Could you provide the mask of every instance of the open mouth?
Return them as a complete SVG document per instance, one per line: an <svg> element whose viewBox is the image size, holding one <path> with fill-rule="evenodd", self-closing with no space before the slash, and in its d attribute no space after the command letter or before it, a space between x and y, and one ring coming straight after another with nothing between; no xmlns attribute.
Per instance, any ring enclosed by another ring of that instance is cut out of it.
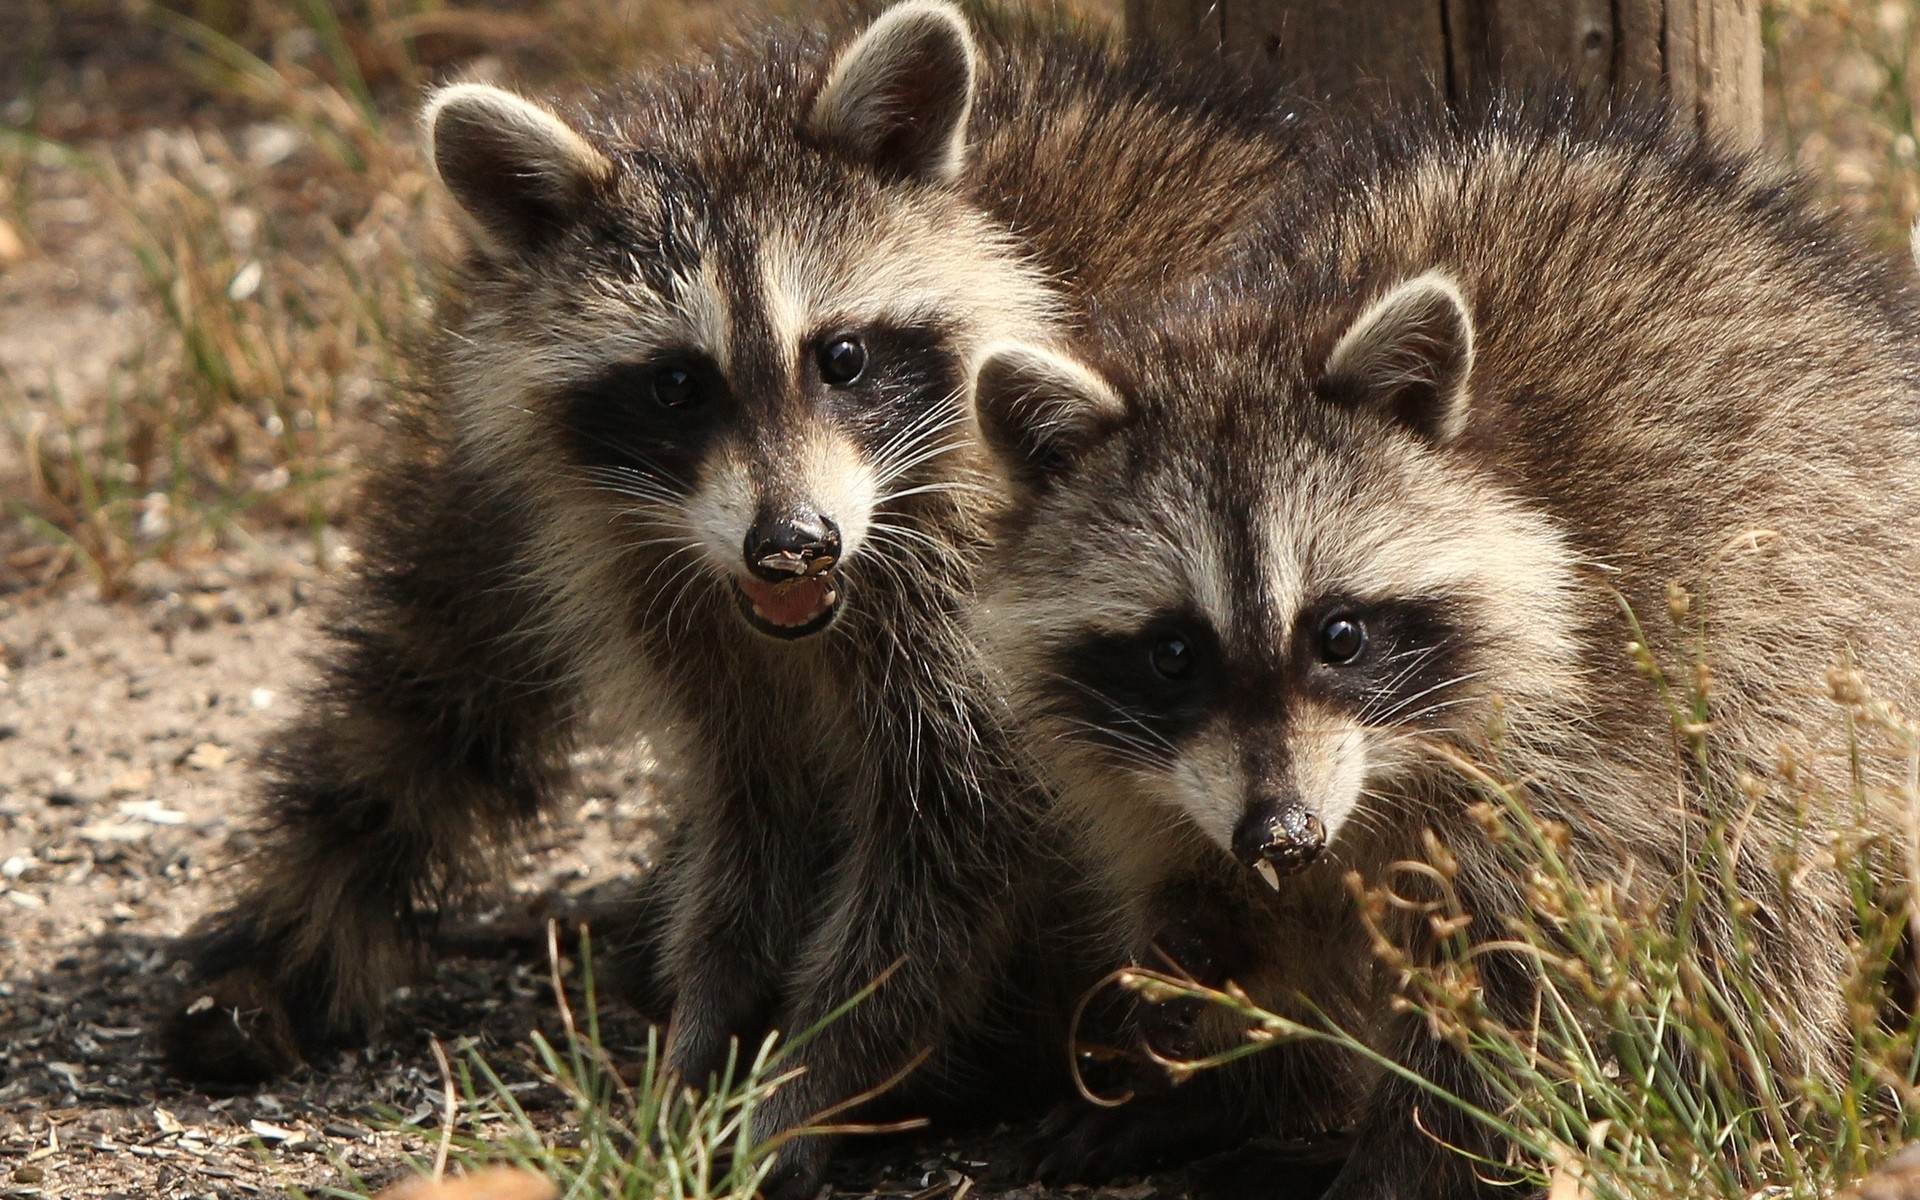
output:
<svg viewBox="0 0 1920 1200"><path fill-rule="evenodd" d="M841 592L834 572L823 572L774 583L751 577L736 577L735 582L743 616L760 632L783 639L798 639L825 629L837 615Z"/></svg>

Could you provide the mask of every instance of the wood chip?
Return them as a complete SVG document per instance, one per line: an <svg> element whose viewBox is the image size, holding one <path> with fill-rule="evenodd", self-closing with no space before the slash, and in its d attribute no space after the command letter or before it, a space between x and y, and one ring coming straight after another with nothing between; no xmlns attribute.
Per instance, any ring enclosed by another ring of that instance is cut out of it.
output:
<svg viewBox="0 0 1920 1200"><path fill-rule="evenodd" d="M23 239L10 223L4 219L0 219L0 265L10 264L24 258L27 252L27 248Z"/></svg>
<svg viewBox="0 0 1920 1200"><path fill-rule="evenodd" d="M252 1133L264 1141L276 1143L296 1142L302 1140L304 1136L301 1132L281 1127L259 1119L252 1119L248 1126Z"/></svg>
<svg viewBox="0 0 1920 1200"><path fill-rule="evenodd" d="M195 746L187 755L185 759L186 764L197 770L208 771L218 770L228 762L229 750L210 742L204 742Z"/></svg>
<svg viewBox="0 0 1920 1200"><path fill-rule="evenodd" d="M425 1178L404 1181L380 1193L376 1200L553 1200L559 1194L553 1183L541 1176L518 1168L497 1167L483 1170L468 1176L447 1178L438 1182Z"/></svg>

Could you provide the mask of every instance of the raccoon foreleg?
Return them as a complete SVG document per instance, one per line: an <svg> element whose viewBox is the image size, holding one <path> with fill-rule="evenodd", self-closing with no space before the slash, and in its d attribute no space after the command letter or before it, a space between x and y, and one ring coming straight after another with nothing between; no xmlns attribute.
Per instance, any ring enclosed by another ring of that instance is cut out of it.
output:
<svg viewBox="0 0 1920 1200"><path fill-rule="evenodd" d="M808 832L789 804L776 803L745 780L716 780L711 792L688 799L685 828L664 868L671 887L661 973L673 999L665 1059L667 1070L699 1088L725 1072L732 1044L738 1041L740 1055L749 1060L770 1027L807 920L817 904L819 864L808 849L819 831Z"/></svg>
<svg viewBox="0 0 1920 1200"><path fill-rule="evenodd" d="M422 958L421 927L444 900L468 890L481 876L485 848L534 817L567 777L571 693L557 669L527 653L527 642L513 636L506 604L473 594L471 577L452 582L452 596L422 582L420 570L364 574L349 620L333 628L334 652L301 719L269 745L261 786L265 846L245 865L246 879L232 907L206 921L189 943L198 985L165 1025L165 1048L174 1071L193 1078L243 1082L272 1077L315 1051L365 1039L389 990L407 978Z"/></svg>
<svg viewBox="0 0 1920 1200"><path fill-rule="evenodd" d="M994 812L960 774L949 785L928 788L924 780L876 790L883 809L837 875L824 917L804 950L800 973L778 1024L789 1036L820 1027L796 1057L805 1072L781 1088L756 1114L755 1133L760 1137L800 1127L825 1115L845 1121L848 1114L832 1110L949 1047L954 1032L976 1018L1009 957L1015 904L1008 890L1021 886L1021 823L1014 814ZM833 1144L824 1136L801 1136L782 1146L764 1189L770 1200L810 1196L818 1187ZM879 979L873 994L823 1026L830 1013Z"/></svg>

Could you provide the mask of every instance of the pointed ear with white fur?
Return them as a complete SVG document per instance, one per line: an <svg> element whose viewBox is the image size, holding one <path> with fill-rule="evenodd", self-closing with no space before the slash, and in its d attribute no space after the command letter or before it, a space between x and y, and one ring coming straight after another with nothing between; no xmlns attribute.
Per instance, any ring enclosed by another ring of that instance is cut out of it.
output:
<svg viewBox="0 0 1920 1200"><path fill-rule="evenodd" d="M613 164L563 120L545 108L503 89L465 82L442 88L430 99L422 118L437 175L474 225L483 250L495 256L535 250L579 219L593 190L612 178Z"/></svg>
<svg viewBox="0 0 1920 1200"><path fill-rule="evenodd" d="M808 124L813 135L843 148L886 177L946 181L956 177L964 164L968 119L973 99L977 55L969 28L959 9L944 0L908 0L889 9L842 53L812 109Z"/></svg>
<svg viewBox="0 0 1920 1200"><path fill-rule="evenodd" d="M1468 414L1468 385L1474 358L1474 328L1469 308L1456 282L1440 272L1430 272L1399 284L1363 312L1342 335L1330 354L1317 391L1322 397L1338 403L1377 411L1436 444L1446 444L1464 431Z"/></svg>
<svg viewBox="0 0 1920 1200"><path fill-rule="evenodd" d="M988 346L977 361L974 379L976 411L984 440L1005 465L1016 486L1036 490L1061 471L1108 426L1126 414L1126 401L1105 379L1085 365L1049 349L1025 343L1005 342Z"/></svg>

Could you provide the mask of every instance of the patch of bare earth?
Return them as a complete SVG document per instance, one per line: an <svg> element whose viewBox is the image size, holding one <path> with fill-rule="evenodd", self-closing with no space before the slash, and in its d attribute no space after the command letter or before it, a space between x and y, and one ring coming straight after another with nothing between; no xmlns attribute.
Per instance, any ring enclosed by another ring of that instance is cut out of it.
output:
<svg viewBox="0 0 1920 1200"><path fill-rule="evenodd" d="M529 1031L559 1037L552 994L532 936L520 961L447 960L399 1000L385 1032L368 1048L259 1090L218 1096L185 1088L165 1078L146 1027L184 985L172 941L220 900L226 878L248 852L247 769L261 738L296 704L314 628L312 597L325 587L295 545L178 571L151 568L136 602L104 607L75 594L0 602L0 1196L259 1196L399 1172L409 1152L431 1147L442 1117L442 1081L428 1038L471 1039L525 1089L523 1104L558 1103L522 1068ZM578 796L514 863L508 898L488 916L522 926L599 885L631 877L655 833L649 781L642 770L598 754L583 756ZM611 1040L636 1047L644 1034L614 1019Z"/></svg>

